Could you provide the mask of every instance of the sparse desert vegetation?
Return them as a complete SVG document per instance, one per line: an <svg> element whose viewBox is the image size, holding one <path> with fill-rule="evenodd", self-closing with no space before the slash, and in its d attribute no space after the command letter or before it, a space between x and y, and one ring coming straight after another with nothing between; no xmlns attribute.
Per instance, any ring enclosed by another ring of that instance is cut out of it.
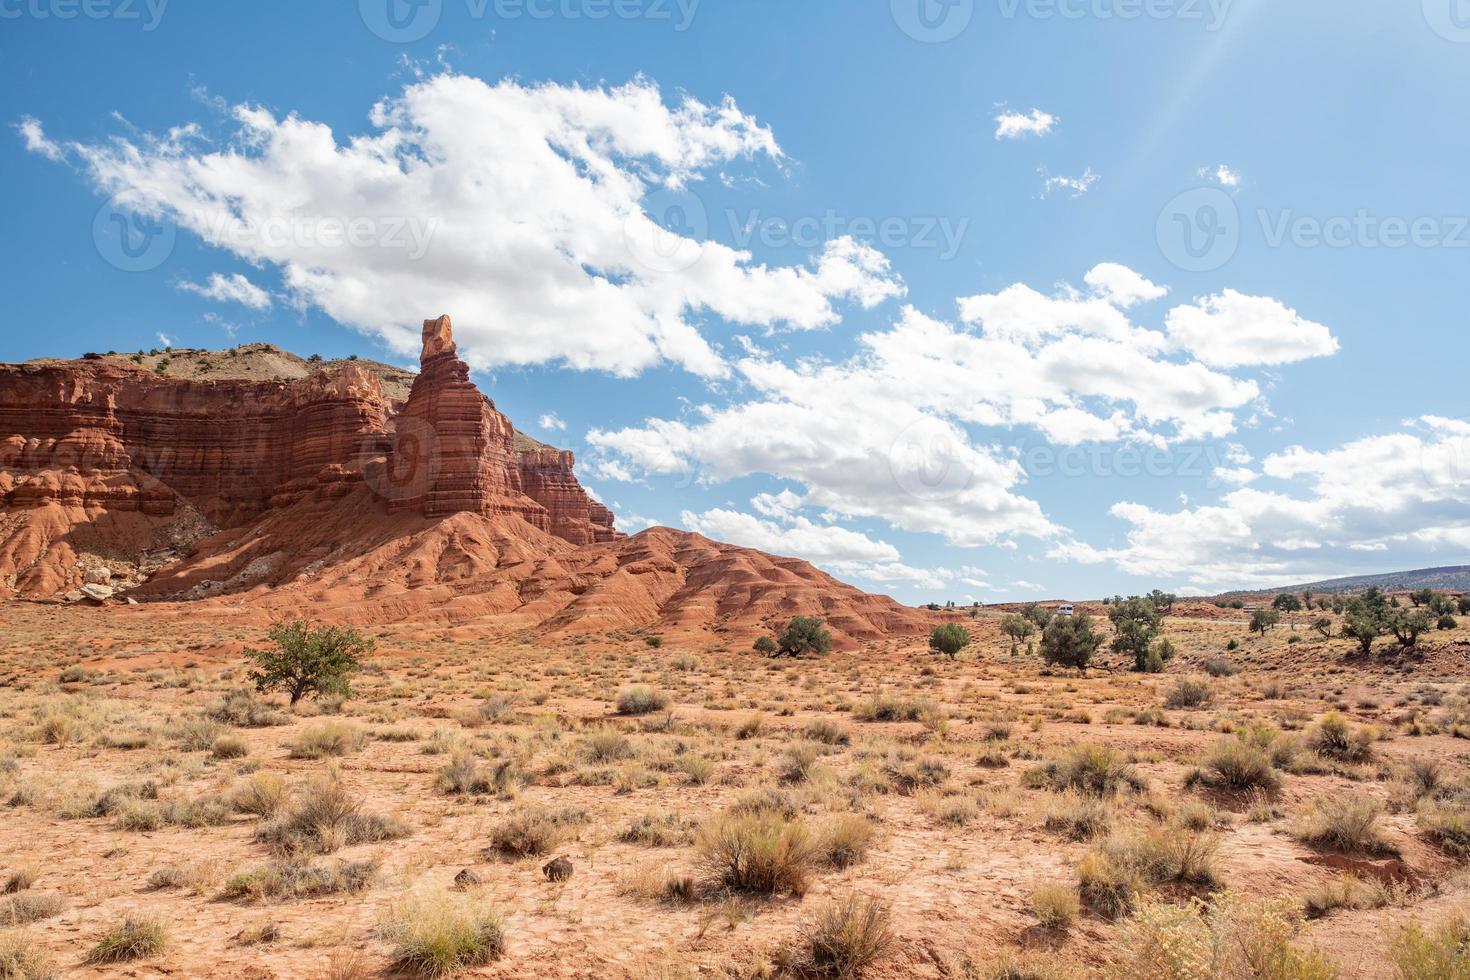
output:
<svg viewBox="0 0 1470 980"><path fill-rule="evenodd" d="M120 975L145 965L171 971L268 969L278 976L516 976L985 978L1005 976L1439 977L1461 975L1470 827L1470 692L1460 628L1417 637L1410 655L1382 636L1366 661L1355 637L1310 630L1322 608L1277 609L1277 627L1251 631L1251 611L1178 600L1155 622L1137 606L1062 627L1043 610L980 609L956 630L821 652L819 627L770 624L771 650L757 651L751 637L662 633L657 647L637 632L527 639L446 628L380 627L346 690L252 689L249 650L269 641L261 627L229 621L158 623L124 611L14 605L0 664L0 798L13 842L0 862L0 976ZM1051 630L1049 654L1023 647ZM1214 973L1187 972L1204 955ZM1115 647L1112 622L1129 632Z"/></svg>

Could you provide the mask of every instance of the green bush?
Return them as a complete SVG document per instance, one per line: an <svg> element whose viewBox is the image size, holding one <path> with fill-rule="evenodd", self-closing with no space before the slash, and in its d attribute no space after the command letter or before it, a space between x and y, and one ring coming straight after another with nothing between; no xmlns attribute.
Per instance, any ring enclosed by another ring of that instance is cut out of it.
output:
<svg viewBox="0 0 1470 980"><path fill-rule="evenodd" d="M353 630L330 626L312 629L303 619L271 626L267 634L276 647L272 650L246 650L255 665L249 676L262 693L279 688L288 691L293 706L306 694L348 694L350 675L361 668L361 659L372 651L374 643Z"/></svg>
<svg viewBox="0 0 1470 980"><path fill-rule="evenodd" d="M793 619L777 639L779 655L797 657L809 654L826 654L830 651L831 635L819 618L798 616Z"/></svg>
<svg viewBox="0 0 1470 980"><path fill-rule="evenodd" d="M1091 659L1103 642L1103 637L1092 629L1091 620L1086 614L1072 616L1053 617L1042 631L1040 648L1043 659L1047 664L1085 670Z"/></svg>
<svg viewBox="0 0 1470 980"><path fill-rule="evenodd" d="M930 649L952 659L972 641L968 632L958 624L950 623L935 628L930 635L929 645Z"/></svg>
<svg viewBox="0 0 1470 980"><path fill-rule="evenodd" d="M1028 782L1046 786L1059 792L1070 789L1095 796L1111 796L1125 790L1137 791L1144 788L1144 784L1134 768L1125 761L1117 751L1107 746L1083 743L1067 749L1060 759L1046 763L1028 774Z"/></svg>

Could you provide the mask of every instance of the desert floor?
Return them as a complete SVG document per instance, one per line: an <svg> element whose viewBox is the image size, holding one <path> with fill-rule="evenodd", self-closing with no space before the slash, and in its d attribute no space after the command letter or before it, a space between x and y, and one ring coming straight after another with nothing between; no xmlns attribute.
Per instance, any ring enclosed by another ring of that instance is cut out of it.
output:
<svg viewBox="0 0 1470 980"><path fill-rule="evenodd" d="M951 662L916 637L800 661L762 658L735 632L698 643L635 634L526 640L464 626L375 628L376 652L343 705L248 695L246 647L265 641L260 625L145 608L7 604L0 608L0 888L1 951L43 959L61 976L368 977L400 975L403 932L428 916L494 912L503 928L504 954L463 974L490 977L649 977L824 975L810 948L818 916L854 898L888 914L891 934L865 977L1211 975L1175 965L1231 928L1228 944L1285 958L1284 975L1401 976L1407 925L1432 929L1468 903L1465 856L1470 837L1470 629L1434 632L1406 655L1387 640L1367 659L1346 639L1321 640L1300 615L1263 637L1247 636L1245 614L1202 605L1176 608L1166 627L1179 652L1163 674L1051 671L1000 636L998 611L965 620L977 642ZM730 874L729 842L757 832L781 838L785 863L764 889ZM94 962L97 943L127 917L161 930L160 950L119 963ZM542 866L561 855L573 864L569 880L549 881ZM1413 947L1430 963L1432 934Z"/></svg>

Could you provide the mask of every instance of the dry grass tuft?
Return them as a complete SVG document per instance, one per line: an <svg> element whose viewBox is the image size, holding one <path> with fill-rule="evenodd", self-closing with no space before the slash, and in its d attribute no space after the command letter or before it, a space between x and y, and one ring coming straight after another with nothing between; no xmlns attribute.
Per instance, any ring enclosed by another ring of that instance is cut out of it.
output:
<svg viewBox="0 0 1470 980"><path fill-rule="evenodd" d="M619 691L616 698L616 709L619 714L634 716L665 710L671 701L667 695L646 685L632 685Z"/></svg>
<svg viewBox="0 0 1470 980"><path fill-rule="evenodd" d="M87 962L95 964L104 964L124 962L151 957L162 953L168 944L168 933L161 919L151 916L129 914L105 932L88 955Z"/></svg>
<svg viewBox="0 0 1470 980"><path fill-rule="evenodd" d="M896 938L891 926L891 915L886 905L872 897L851 895L829 903L801 928L798 939L778 955L779 964L789 975L816 980L847 980L860 977L875 963L889 955L896 945Z"/></svg>
<svg viewBox="0 0 1470 980"><path fill-rule="evenodd" d="M58 974L50 958L41 948L34 935L30 931L19 929L0 930L0 980L55 980Z"/></svg>
<svg viewBox="0 0 1470 980"><path fill-rule="evenodd" d="M400 818L364 812L361 800L351 794L335 775L317 775L304 785L288 809L279 816L257 827L255 838L285 854L308 853L330 853L344 846L398 839L409 834L409 826Z"/></svg>
<svg viewBox="0 0 1470 980"><path fill-rule="evenodd" d="M1431 927L1414 924L1403 929L1392 938L1389 948L1389 958L1394 963L1400 980L1470 980L1470 920L1462 914L1453 916Z"/></svg>
<svg viewBox="0 0 1470 980"><path fill-rule="evenodd" d="M759 809L752 812L726 811L707 820L699 829L695 842L703 866L721 884L734 890L769 895L787 892L798 895L804 894L818 862L820 849L800 817L788 817L773 810Z"/></svg>
<svg viewBox="0 0 1470 980"><path fill-rule="evenodd" d="M305 728L291 745L290 754L291 758L316 760L344 756L360 749L366 742L366 734L356 726L346 722L331 720Z"/></svg>
<svg viewBox="0 0 1470 980"><path fill-rule="evenodd" d="M505 953L506 937L501 918L493 909L457 902L446 893L428 894L411 894L394 904L387 915L382 932L394 949L396 969L411 975L434 978L444 977L498 960Z"/></svg>
<svg viewBox="0 0 1470 980"><path fill-rule="evenodd" d="M1362 794L1324 795L1314 798L1297 818L1292 831L1294 836L1305 843L1352 853L1394 854L1398 851L1383 838L1378 824L1384 807L1380 801Z"/></svg>

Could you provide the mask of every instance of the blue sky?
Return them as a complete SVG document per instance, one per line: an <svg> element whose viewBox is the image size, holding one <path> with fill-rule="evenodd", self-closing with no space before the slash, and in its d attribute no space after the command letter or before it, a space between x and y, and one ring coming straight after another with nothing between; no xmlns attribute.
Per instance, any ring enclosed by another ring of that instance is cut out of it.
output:
<svg viewBox="0 0 1470 980"><path fill-rule="evenodd" d="M1465 560L1470 550L1470 431L1462 392L1470 264L1470 11L1462 0L1346 5L1318 0L896 0L858 5L827 0L363 0L358 4L0 0L0 163L10 178L0 256L8 278L0 361L101 350L269 341L300 353L357 354L411 364L418 321L447 311L482 388L527 432L577 451L581 477L634 531L650 520L805 558L865 587L911 600L1089 596L1159 587L1191 592Z"/></svg>

